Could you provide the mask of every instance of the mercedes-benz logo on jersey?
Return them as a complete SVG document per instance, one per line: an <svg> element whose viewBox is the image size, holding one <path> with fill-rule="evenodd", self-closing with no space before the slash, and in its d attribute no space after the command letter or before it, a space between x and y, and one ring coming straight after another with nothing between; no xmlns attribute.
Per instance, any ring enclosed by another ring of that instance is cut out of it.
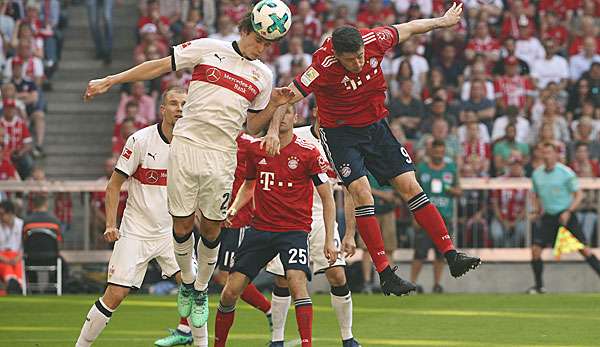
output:
<svg viewBox="0 0 600 347"><path fill-rule="evenodd" d="M222 74L220 70L216 68L212 67L206 70L206 75L207 81L213 83L217 81L221 78Z"/></svg>
<svg viewBox="0 0 600 347"><path fill-rule="evenodd" d="M153 184L157 183L159 179L159 175L157 171L153 170L149 170L146 175L146 179L148 183Z"/></svg>

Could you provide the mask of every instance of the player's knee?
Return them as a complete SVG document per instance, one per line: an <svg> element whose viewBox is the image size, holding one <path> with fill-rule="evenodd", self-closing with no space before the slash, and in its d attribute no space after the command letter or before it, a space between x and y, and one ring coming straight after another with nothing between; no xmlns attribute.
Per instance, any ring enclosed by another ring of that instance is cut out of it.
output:
<svg viewBox="0 0 600 347"><path fill-rule="evenodd" d="M204 219L203 217L201 223L200 228L200 232L203 238L204 238L210 241L215 241L219 236L221 232L221 222L212 221Z"/></svg>
<svg viewBox="0 0 600 347"><path fill-rule="evenodd" d="M275 280L274 282L277 287L284 288L288 288L288 283L285 277L281 276L275 276Z"/></svg>
<svg viewBox="0 0 600 347"><path fill-rule="evenodd" d="M422 187L420 185L416 179L414 172L410 171L402 174L398 176L391 180L391 182L396 191L398 192L404 201L408 201L423 191Z"/></svg>
<svg viewBox="0 0 600 347"><path fill-rule="evenodd" d="M304 298L308 296L307 281L306 275L304 272L297 270L295 271L293 270L286 273L289 289L293 299Z"/></svg>
<svg viewBox="0 0 600 347"><path fill-rule="evenodd" d="M102 299L105 304L112 310L116 309L127 296L130 290L131 289L112 285L109 284Z"/></svg>
<svg viewBox="0 0 600 347"><path fill-rule="evenodd" d="M235 304L241 294L240 291L235 288L226 285L221 294L221 302L223 305L230 306Z"/></svg>
<svg viewBox="0 0 600 347"><path fill-rule="evenodd" d="M367 180L360 179L351 183L348 189L351 195L356 207L360 206L369 205L373 205L374 201L370 187Z"/></svg>
<svg viewBox="0 0 600 347"><path fill-rule="evenodd" d="M339 266L328 269L326 272L326 276L331 287L340 287L345 285L346 283L346 278L344 270L344 268L340 266Z"/></svg>
<svg viewBox="0 0 600 347"><path fill-rule="evenodd" d="M194 221L194 216L189 216L191 217L181 218L173 218L173 228L175 232L175 233L178 237L182 237L186 236L191 233L193 227Z"/></svg>

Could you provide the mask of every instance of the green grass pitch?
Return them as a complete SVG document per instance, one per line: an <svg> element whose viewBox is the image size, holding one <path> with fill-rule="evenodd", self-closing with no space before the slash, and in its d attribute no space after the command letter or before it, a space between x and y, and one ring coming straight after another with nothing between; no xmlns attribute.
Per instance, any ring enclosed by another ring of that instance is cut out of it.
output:
<svg viewBox="0 0 600 347"><path fill-rule="evenodd" d="M515 295L482 295L451 294L394 297L354 295L354 334L364 347L379 346L457 346L463 347L588 346L600 346L600 294L544 295L537 296ZM97 296L31 296L27 297L11 296L0 298L0 346L30 346L34 347L73 346L87 312ZM166 333L166 328L175 326L177 322L175 298L131 295L118 310L94 346L153 346L153 341ZM266 346L269 336L265 316L241 302L236 312L235 323L230 333L229 346ZM327 295L315 295L313 299L315 311L313 327L314 347L341 346L336 320ZM288 318L286 337L289 341L298 338L292 307ZM209 299L211 304L210 335L213 331L215 305L219 298L213 296Z"/></svg>

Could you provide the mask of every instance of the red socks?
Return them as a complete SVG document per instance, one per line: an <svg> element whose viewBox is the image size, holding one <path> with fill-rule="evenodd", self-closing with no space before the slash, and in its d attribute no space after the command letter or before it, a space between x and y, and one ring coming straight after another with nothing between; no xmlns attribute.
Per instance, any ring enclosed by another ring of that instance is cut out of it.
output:
<svg viewBox="0 0 600 347"><path fill-rule="evenodd" d="M242 294L241 299L252 306L258 309L266 314L271 308L271 304L269 300L258 290L254 284L250 283L246 288Z"/></svg>
<svg viewBox="0 0 600 347"><path fill-rule="evenodd" d="M180 317L180 321L179 323L180 325L189 326L187 319L188 318L182 317Z"/></svg>
<svg viewBox="0 0 600 347"><path fill-rule="evenodd" d="M313 313L312 302L310 298L301 299L295 300L295 309L296 319L302 347L312 347L312 327Z"/></svg>
<svg viewBox="0 0 600 347"><path fill-rule="evenodd" d="M437 249L443 254L451 250L454 250L454 245L449 235L444 221L436 207L432 204L430 202L427 196L423 191L421 193L411 199L408 203L410 209L414 215L416 221L428 234L434 243Z"/></svg>
<svg viewBox="0 0 600 347"><path fill-rule="evenodd" d="M385 251L381 230L378 222L375 216L375 210L374 206L362 206L355 208L355 212L357 227L360 235L367 248L377 271L378 272L382 272L389 264Z"/></svg>
<svg viewBox="0 0 600 347"><path fill-rule="evenodd" d="M214 347L225 347L229 331L234 321L235 310L235 306L223 306L219 303L215 324L215 340Z"/></svg>

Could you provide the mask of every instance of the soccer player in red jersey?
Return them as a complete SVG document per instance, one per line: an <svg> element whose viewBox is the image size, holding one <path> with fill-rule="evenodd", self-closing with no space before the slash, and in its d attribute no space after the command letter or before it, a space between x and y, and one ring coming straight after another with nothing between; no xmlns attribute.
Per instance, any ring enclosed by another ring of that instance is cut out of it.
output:
<svg viewBox="0 0 600 347"><path fill-rule="evenodd" d="M358 29L348 26L338 27L314 54L312 63L302 74L298 75L290 86L296 95L289 103L294 103L314 92L319 112L321 141L329 158L350 194L355 205L356 224L380 276L383 294L403 295L416 289L413 284L398 277L388 263L379 226L375 217L374 202L367 177L367 172L371 172L381 184L391 184L408 204L418 223L431 237L437 249L445 255L452 275L457 278L480 264L480 259L456 251L442 218L416 180L413 162L407 151L393 136L385 119L388 114L385 104L386 83L380 66L385 53L414 35L425 33L434 29L451 27L459 22L463 6L455 4L442 17L416 20L407 23L371 29ZM266 136L271 142L277 127L277 118ZM269 149L276 148L276 143L270 142Z"/></svg>
<svg viewBox="0 0 600 347"><path fill-rule="evenodd" d="M225 346L228 333L234 319L235 303L246 287L266 264L279 254L284 267L290 291L295 303L297 324L303 347L312 346L312 304L307 287L307 280L311 275L308 262L308 234L311 230L312 217L313 187L315 187L323 202L323 217L325 221L326 235L324 250L327 259L332 263L336 261L338 253L334 245L333 236L335 216L335 206L331 189L326 172L327 164L316 147L294 135L293 126L295 113L292 107L287 107L280 125L279 138L281 145L280 153L273 157L268 155L262 150L260 141L255 142L249 146L246 161L247 165L246 179L228 213L228 221L254 197L255 207L254 216L235 257L235 262L222 293L216 318L214 347Z"/></svg>

